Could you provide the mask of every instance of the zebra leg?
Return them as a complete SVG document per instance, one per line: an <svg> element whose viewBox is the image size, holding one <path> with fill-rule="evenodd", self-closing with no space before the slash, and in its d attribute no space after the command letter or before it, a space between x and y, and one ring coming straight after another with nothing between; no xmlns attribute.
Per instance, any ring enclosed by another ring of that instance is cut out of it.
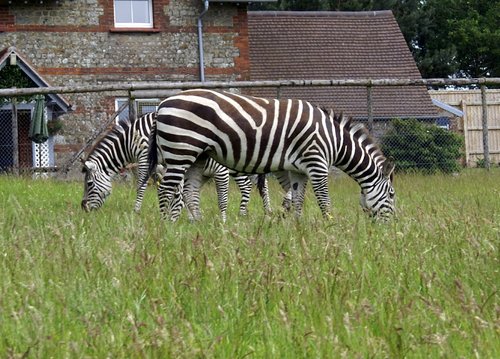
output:
<svg viewBox="0 0 500 359"><path fill-rule="evenodd" d="M161 216L164 219L169 219L173 221L177 219L172 217L172 210L175 205L175 198L176 192L182 192L184 174L186 169L183 167L176 167L168 165L165 167L167 168L160 182L157 189L159 204Z"/></svg>
<svg viewBox="0 0 500 359"><path fill-rule="evenodd" d="M139 162L137 170L138 177L137 180L137 192L134 210L136 213L140 212L144 195L147 185L149 174L149 164L147 160L147 152L145 156L139 158L138 162Z"/></svg>
<svg viewBox="0 0 500 359"><path fill-rule="evenodd" d="M235 176L234 179L240 191L241 195L239 214L243 216L246 216L248 211L247 210L250 197L250 195L252 188L252 183L249 177L250 176L243 175L245 176Z"/></svg>
<svg viewBox="0 0 500 359"><path fill-rule="evenodd" d="M190 215L190 219L196 221L200 220L202 217L200 209L200 189L202 185L205 181L203 175L204 165L205 161L197 161L186 171L183 195L185 204L188 210Z"/></svg>
<svg viewBox="0 0 500 359"><path fill-rule="evenodd" d="M221 219L225 224L227 217L228 196L229 186L229 171L227 168L223 171L219 171L214 174L214 179L216 187L218 198L218 204L221 215Z"/></svg>
<svg viewBox="0 0 500 359"><path fill-rule="evenodd" d="M285 192L286 193L284 197L283 196L282 206L285 210L285 211L289 212L291 210L292 204L292 193L290 185L290 179L289 172L283 171L279 172L276 172L275 175L276 178Z"/></svg>
<svg viewBox="0 0 500 359"><path fill-rule="evenodd" d="M331 209L331 200L329 195L328 184L328 172L321 174L316 174L310 178L312 186L314 192L319 206L321 210L322 214L324 218L332 218L330 213Z"/></svg>
<svg viewBox="0 0 500 359"><path fill-rule="evenodd" d="M256 177L256 180L257 188L261 197L262 200L265 213L271 213L272 211L270 203L268 184L267 178L266 174L260 174L253 177Z"/></svg>
<svg viewBox="0 0 500 359"><path fill-rule="evenodd" d="M182 191L183 193L183 184L181 184L181 185L176 192L175 190L174 196L172 200L172 202L170 214L170 220L174 222L177 221L180 216L182 209L184 206Z"/></svg>
<svg viewBox="0 0 500 359"><path fill-rule="evenodd" d="M294 206L295 212L296 217L300 217L302 214L302 210L304 199L306 186L308 177L301 173L294 172L290 172L289 175L291 185L292 195L292 205Z"/></svg>
<svg viewBox="0 0 500 359"><path fill-rule="evenodd" d="M290 187L283 197L282 203L282 207L288 212L291 210L292 204L292 191Z"/></svg>

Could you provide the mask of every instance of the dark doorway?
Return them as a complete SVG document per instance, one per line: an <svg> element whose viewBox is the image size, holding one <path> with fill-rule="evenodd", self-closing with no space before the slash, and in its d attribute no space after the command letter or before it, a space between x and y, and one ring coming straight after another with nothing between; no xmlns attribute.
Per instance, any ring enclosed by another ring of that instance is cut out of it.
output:
<svg viewBox="0 0 500 359"><path fill-rule="evenodd" d="M19 163L20 169L31 169L33 166L32 141L28 137L29 133L31 117L31 110L18 110L18 135L19 157Z"/></svg>

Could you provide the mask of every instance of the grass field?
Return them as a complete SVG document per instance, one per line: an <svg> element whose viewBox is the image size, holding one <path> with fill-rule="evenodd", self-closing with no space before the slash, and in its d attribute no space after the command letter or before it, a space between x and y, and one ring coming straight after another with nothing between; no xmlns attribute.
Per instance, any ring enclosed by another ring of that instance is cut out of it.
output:
<svg viewBox="0 0 500 359"><path fill-rule="evenodd" d="M467 170L456 176L397 176L396 181L398 219L386 225L372 223L360 210L357 185L346 176L331 181L334 216L329 222L322 219L312 193L308 192L303 218L297 220L279 210L281 192L275 182L270 182L274 215L264 216L259 196L254 192L249 217L238 217L238 191L232 186L227 225L219 222L213 184L205 187L202 194L203 221L190 224L185 213L176 224L160 221L154 189L149 187L141 214L132 213L135 193L133 184L117 184L102 210L90 213L80 211L83 183L0 177L0 358L83 358L180 358L353 358L430 358L500 358L500 262L500 170Z"/></svg>

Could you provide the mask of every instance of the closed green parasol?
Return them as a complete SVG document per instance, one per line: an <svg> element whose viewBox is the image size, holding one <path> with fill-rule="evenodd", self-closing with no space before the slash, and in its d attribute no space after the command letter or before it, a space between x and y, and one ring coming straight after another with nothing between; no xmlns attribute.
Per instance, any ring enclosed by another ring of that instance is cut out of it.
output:
<svg viewBox="0 0 500 359"><path fill-rule="evenodd" d="M29 139L34 142L39 144L45 142L49 137L48 132L47 123L45 119L45 97L42 95L35 95L35 108L30 127L29 135Z"/></svg>

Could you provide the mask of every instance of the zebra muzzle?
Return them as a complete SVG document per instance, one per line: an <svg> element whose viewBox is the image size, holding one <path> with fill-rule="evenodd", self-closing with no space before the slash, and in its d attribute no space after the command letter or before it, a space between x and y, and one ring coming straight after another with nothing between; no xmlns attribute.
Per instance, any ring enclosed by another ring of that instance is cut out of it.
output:
<svg viewBox="0 0 500 359"><path fill-rule="evenodd" d="M89 208L87 200L82 200L81 204L81 208L86 212L89 212L90 210L90 206Z"/></svg>

